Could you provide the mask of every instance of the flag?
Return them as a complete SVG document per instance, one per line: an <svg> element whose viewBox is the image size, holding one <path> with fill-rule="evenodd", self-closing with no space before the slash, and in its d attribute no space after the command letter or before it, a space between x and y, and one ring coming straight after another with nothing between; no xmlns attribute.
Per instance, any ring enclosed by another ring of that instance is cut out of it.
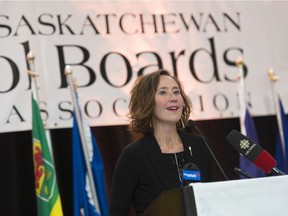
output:
<svg viewBox="0 0 288 216"><path fill-rule="evenodd" d="M243 124L241 128L241 133L245 135L256 143L260 143L259 142L256 130L253 119L251 116L249 111L247 107L246 106L245 113L243 123ZM240 155L239 158L239 168L245 172L246 173L253 177L263 177L267 175L261 170L257 167L250 161L246 158L244 156Z"/></svg>
<svg viewBox="0 0 288 216"><path fill-rule="evenodd" d="M88 124L83 123L83 129L88 151L89 159L91 166L95 187L97 195L97 203L95 204L92 197L90 184L87 172L87 169L80 138L79 128L74 114L73 117L72 142L73 172L73 208L74 216L108 216L108 209L106 189L105 183L104 168L101 155L98 146L94 137Z"/></svg>
<svg viewBox="0 0 288 216"><path fill-rule="evenodd" d="M253 119L249 111L247 100L245 89L243 63L240 62L239 67L239 71L240 75L239 80L239 90L238 88L239 94L240 115L239 119L240 121L240 125L241 133L245 135L256 143L259 143L257 134ZM242 155L240 153L239 158L239 168L252 177L262 177L266 176L264 172L257 167L250 161ZM244 176L240 176L241 179Z"/></svg>
<svg viewBox="0 0 288 216"><path fill-rule="evenodd" d="M285 172L286 174L288 171L288 164L287 160L288 156L288 121L286 115L284 111L283 105L281 100L279 97L278 103L279 101L280 114L281 118L283 135L284 141L284 149L282 148L280 136L280 132L281 128L279 128L279 129L276 146L275 149L275 158L277 162L277 168L280 170ZM283 157L285 154L286 158L284 161ZM286 165L285 162L284 162L286 159ZM283 153L284 150L284 155Z"/></svg>
<svg viewBox="0 0 288 216"><path fill-rule="evenodd" d="M53 161L51 155L46 136L38 105L32 95L32 124L33 146L33 157L34 169L35 185L35 189L37 200L37 210L38 216L63 216L61 201L58 189L56 174Z"/></svg>

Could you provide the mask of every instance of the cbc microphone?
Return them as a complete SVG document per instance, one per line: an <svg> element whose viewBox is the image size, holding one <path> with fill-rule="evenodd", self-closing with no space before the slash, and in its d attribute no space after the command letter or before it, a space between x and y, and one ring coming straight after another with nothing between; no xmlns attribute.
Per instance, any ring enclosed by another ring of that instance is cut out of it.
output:
<svg viewBox="0 0 288 216"><path fill-rule="evenodd" d="M226 139L236 150L253 163L259 168L268 174L272 171L276 173L278 175L284 175L286 174L276 168L276 164L277 164L276 160L265 150L259 145L239 132L235 130L234 130L229 133L229 134Z"/></svg>
<svg viewBox="0 0 288 216"><path fill-rule="evenodd" d="M182 169L182 186L187 186L191 183L201 182L201 174L199 168L193 163L188 163L184 165Z"/></svg>
<svg viewBox="0 0 288 216"><path fill-rule="evenodd" d="M229 180L223 169L219 163L216 157L210 147L206 140L201 131L198 127L195 122L190 119L189 119L187 123L188 123L188 125L192 128L196 128L201 137L210 153L217 165L223 175L226 180Z"/></svg>

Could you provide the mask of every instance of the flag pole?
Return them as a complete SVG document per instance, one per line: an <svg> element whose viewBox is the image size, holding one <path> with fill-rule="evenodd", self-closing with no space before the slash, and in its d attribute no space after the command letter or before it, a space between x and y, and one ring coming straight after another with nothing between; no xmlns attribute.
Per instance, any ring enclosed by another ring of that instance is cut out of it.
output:
<svg viewBox="0 0 288 216"><path fill-rule="evenodd" d="M242 58L243 57L239 56L236 61L236 64L239 70L238 81L239 87L239 106L240 114L239 112L240 122L240 128L241 132L245 134L246 136L246 130L244 121L245 117L246 100L245 89L244 76L243 67L244 63Z"/></svg>
<svg viewBox="0 0 288 216"><path fill-rule="evenodd" d="M78 126L81 142L82 147L83 151L89 179L90 185L91 187L92 197L95 204L95 211L100 211L96 213L99 213L101 216L101 211L99 205L97 196L97 192L95 187L94 180L92 173L91 165L89 159L87 144L85 137L83 126L83 121L78 104L76 96L76 90L77 92L73 78L72 71L71 67L68 64L65 68L65 74L69 85L72 98L72 102L73 102L76 119Z"/></svg>
<svg viewBox="0 0 288 216"><path fill-rule="evenodd" d="M30 51L29 52L27 55L27 59L29 66L28 73L31 78L32 82L31 86L32 92L34 96L34 97L36 100L38 105L39 100L38 89L37 81L36 77L40 76L39 75L39 73L35 72L35 69L34 64L35 58L34 54Z"/></svg>
<svg viewBox="0 0 288 216"><path fill-rule="evenodd" d="M241 56L237 58L235 63L239 70L238 84L239 102L239 117L241 132L242 133L251 139L252 139L256 142L258 142L258 138L256 128L252 117L250 114L246 91L245 89L244 72L244 62ZM254 177L264 177L265 175L262 171L255 166L248 160L242 155L240 153L239 160L239 165L241 169L242 169L250 175Z"/></svg>
<svg viewBox="0 0 288 216"><path fill-rule="evenodd" d="M282 155L284 164L284 167L286 167L286 162L287 160L285 152L286 152L285 145L285 140L284 135L283 126L280 109L279 98L276 87L276 83L279 78L279 76L277 76L275 72L271 67L268 71L268 76L271 82L272 92L273 98L276 114L278 127L280 138L281 147L282 151Z"/></svg>
<svg viewBox="0 0 288 216"><path fill-rule="evenodd" d="M32 81L31 87L34 99L35 99L39 108L39 100L40 102L38 90L37 77L39 77L39 72L38 74L35 70L35 56L30 50L27 55L27 59L29 66L29 70L27 71ZM45 131L46 137L50 151L51 157L54 162L54 156L52 153L52 144L50 130L48 129L46 124L44 124Z"/></svg>

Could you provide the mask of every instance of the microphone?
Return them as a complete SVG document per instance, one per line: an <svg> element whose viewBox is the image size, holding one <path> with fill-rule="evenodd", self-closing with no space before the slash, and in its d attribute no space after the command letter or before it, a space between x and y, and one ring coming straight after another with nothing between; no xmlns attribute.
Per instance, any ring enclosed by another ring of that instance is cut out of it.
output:
<svg viewBox="0 0 288 216"><path fill-rule="evenodd" d="M193 163L188 163L184 165L182 169L182 186L188 186L190 183L201 182L201 174L199 168Z"/></svg>
<svg viewBox="0 0 288 216"><path fill-rule="evenodd" d="M189 119L187 123L188 123L188 125L192 128L196 128L196 129L200 135L205 144L213 158L216 163L222 174L226 180L229 180L223 169L219 163L216 157L210 147L203 135L201 131L198 127L195 122L190 119Z"/></svg>
<svg viewBox="0 0 288 216"><path fill-rule="evenodd" d="M196 183L201 181L201 176L200 171L196 164L192 163L187 163L183 166L182 171L182 181L181 186L183 189L183 194L185 211L183 212L186 212L187 216L192 216L192 211L193 213L195 209L195 205L191 205L191 197L194 197L193 192L194 191L188 188L193 186L189 184L193 183Z"/></svg>
<svg viewBox="0 0 288 216"><path fill-rule="evenodd" d="M272 171L278 175L285 175L285 173L276 168L277 163L275 159L265 150L259 145L257 144L253 141L239 132L235 130L232 130L226 138L229 143L241 154L253 163L259 168L268 174Z"/></svg>

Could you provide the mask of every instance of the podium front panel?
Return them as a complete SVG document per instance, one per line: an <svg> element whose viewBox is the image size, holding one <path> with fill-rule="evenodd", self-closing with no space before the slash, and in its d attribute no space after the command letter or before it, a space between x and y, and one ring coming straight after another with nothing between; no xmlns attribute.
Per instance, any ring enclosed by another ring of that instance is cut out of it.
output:
<svg viewBox="0 0 288 216"><path fill-rule="evenodd" d="M269 177L249 179L234 180L228 181L208 183L202 183L192 184L196 206L198 216L276 216L288 216L288 176L278 176L276 177Z"/></svg>
<svg viewBox="0 0 288 216"><path fill-rule="evenodd" d="M156 199L145 211L142 215L143 216L177 216L197 216L196 209L193 192L193 188L191 187L184 187L182 188L177 188L166 191L165 191L158 197Z"/></svg>

